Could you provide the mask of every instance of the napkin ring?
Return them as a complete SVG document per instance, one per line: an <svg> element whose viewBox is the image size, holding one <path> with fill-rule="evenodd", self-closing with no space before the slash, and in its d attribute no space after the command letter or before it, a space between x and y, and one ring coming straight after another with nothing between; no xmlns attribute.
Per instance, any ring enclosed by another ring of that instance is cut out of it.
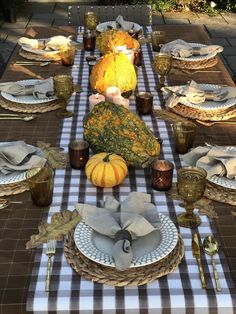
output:
<svg viewBox="0 0 236 314"><path fill-rule="evenodd" d="M117 231L114 237L115 242L117 242L121 240L127 240L131 243L129 244L132 244L132 237L130 232L124 229L120 229L122 230Z"/></svg>

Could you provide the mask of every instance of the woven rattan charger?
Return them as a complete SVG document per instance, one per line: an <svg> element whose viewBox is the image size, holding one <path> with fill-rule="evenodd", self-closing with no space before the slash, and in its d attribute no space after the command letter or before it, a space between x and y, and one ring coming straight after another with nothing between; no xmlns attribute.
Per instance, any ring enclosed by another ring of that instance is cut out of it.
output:
<svg viewBox="0 0 236 314"><path fill-rule="evenodd" d="M87 279L99 283L115 286L137 286L146 284L150 282L163 276L168 274L176 269L180 263L184 255L184 244L182 239L180 235L176 246L172 252L167 256L159 262L153 263L144 267L139 267L131 268L127 270L122 272L118 271L114 268L101 265L89 259L82 254L78 249L75 244L74 239L74 229L64 241L64 253L68 263L73 269L76 272Z"/></svg>
<svg viewBox="0 0 236 314"><path fill-rule="evenodd" d="M212 57L212 58L200 60L192 60L187 61L176 59L173 58L172 63L172 67L176 68L194 70L198 69L202 69L212 67L216 65L218 61L217 58L218 57Z"/></svg>

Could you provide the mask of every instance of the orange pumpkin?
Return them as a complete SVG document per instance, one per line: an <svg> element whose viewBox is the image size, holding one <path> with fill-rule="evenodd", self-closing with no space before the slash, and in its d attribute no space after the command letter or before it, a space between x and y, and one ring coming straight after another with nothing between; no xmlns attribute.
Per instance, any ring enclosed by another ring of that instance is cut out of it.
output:
<svg viewBox="0 0 236 314"><path fill-rule="evenodd" d="M121 156L111 153L99 153L92 156L88 161L85 168L85 172L87 177L95 186L104 187L112 187L120 184L124 179L128 171L127 166L125 160Z"/></svg>
<svg viewBox="0 0 236 314"><path fill-rule="evenodd" d="M137 80L135 69L125 54L121 52L115 53L109 53L100 58L97 63L93 67L90 76L90 82L91 88L99 93L104 94L108 87L115 86L119 88L122 93L134 90L136 88Z"/></svg>

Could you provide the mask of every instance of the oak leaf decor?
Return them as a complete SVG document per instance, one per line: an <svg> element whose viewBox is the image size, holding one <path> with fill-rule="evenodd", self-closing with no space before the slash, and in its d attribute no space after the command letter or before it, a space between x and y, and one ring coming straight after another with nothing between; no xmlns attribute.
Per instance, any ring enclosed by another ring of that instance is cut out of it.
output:
<svg viewBox="0 0 236 314"><path fill-rule="evenodd" d="M68 154L63 152L63 149L62 149L58 147L52 147L51 144L40 141L37 141L37 145L43 152L47 159L50 166L55 169L60 168L66 168L69 158L68 159Z"/></svg>
<svg viewBox="0 0 236 314"><path fill-rule="evenodd" d="M181 116L177 114L167 110L161 109L157 109L155 110L154 111L154 115L159 119L173 123L182 122L190 124L194 126L195 126L195 123L192 122L186 118L184 118Z"/></svg>
<svg viewBox="0 0 236 314"><path fill-rule="evenodd" d="M51 219L51 223L43 222L38 226L39 233L31 236L29 241L26 244L26 249L32 249L37 247L43 243L47 243L48 239L63 240L63 237L67 235L80 221L81 218L78 213L77 210L72 211L66 210L61 211L63 212L59 212L52 215Z"/></svg>

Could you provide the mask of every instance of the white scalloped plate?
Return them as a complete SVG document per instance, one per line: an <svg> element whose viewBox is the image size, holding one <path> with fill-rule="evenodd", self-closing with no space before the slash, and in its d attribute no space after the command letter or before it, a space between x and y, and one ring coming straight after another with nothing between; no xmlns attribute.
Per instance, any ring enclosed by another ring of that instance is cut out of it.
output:
<svg viewBox="0 0 236 314"><path fill-rule="evenodd" d="M195 61L200 61L210 59L217 55L217 52L214 52L210 53L206 55L194 56L194 55L187 58L182 57L178 57L172 56L173 59L177 59L178 60L190 62ZM203 44L198 43L188 43L193 47L203 47L208 46Z"/></svg>
<svg viewBox="0 0 236 314"><path fill-rule="evenodd" d="M134 257L131 263L130 268L144 266L157 262L167 256L176 246L178 239L178 232L174 224L170 219L170 218L162 214L159 214L161 225L159 230L153 232L148 235L133 241L132 246ZM77 247L86 257L97 263L111 267L116 267L112 255L112 248L114 244L114 240L98 233L88 226L83 222L80 222L75 229L74 240Z"/></svg>
<svg viewBox="0 0 236 314"><path fill-rule="evenodd" d="M110 30L109 25L110 25L116 21L106 21L108 22L101 23L97 25L96 30L101 33L102 32L109 30ZM133 25L133 31L136 32L140 31L141 30L141 26L139 24L135 23L133 23L134 27ZM122 30L122 28L117 28L117 30Z"/></svg>
<svg viewBox="0 0 236 314"><path fill-rule="evenodd" d="M217 185L230 189L236 189L236 179L231 179L221 176L215 176L217 175L210 177L209 181ZM226 145L225 150L233 152L236 154L236 146L227 146Z"/></svg>
<svg viewBox="0 0 236 314"><path fill-rule="evenodd" d="M37 99L32 96L34 95L24 95L14 96L8 93L1 91L1 96L7 100L11 101L12 102L26 104L38 104L47 103L56 100L57 98L56 96L52 96L44 99ZM41 81L42 80L33 79L29 79L31 80L27 80L17 81L23 86L29 85L33 85L37 82Z"/></svg>
<svg viewBox="0 0 236 314"><path fill-rule="evenodd" d="M200 104L194 104L190 102L190 101L183 97L180 97L182 98L178 101L182 104L186 106L202 110L207 110L207 111L211 110L213 111L214 110L225 109L235 105L236 103L236 98L232 98L222 101L218 102L210 100L206 100L206 101ZM216 90L223 86L211 84L198 84L201 89L207 91Z"/></svg>
<svg viewBox="0 0 236 314"><path fill-rule="evenodd" d="M26 180L26 173L30 173L30 177L36 174L35 170L29 169L31 170L19 171L15 171L11 173L5 175L0 172L0 185L5 185L9 184L18 183ZM1 142L0 145L0 146L7 145L8 145L12 142ZM43 155L42 151L38 148L38 153L41 157ZM27 144L29 146L33 146L31 145ZM28 174L28 178L29 176L29 174Z"/></svg>

